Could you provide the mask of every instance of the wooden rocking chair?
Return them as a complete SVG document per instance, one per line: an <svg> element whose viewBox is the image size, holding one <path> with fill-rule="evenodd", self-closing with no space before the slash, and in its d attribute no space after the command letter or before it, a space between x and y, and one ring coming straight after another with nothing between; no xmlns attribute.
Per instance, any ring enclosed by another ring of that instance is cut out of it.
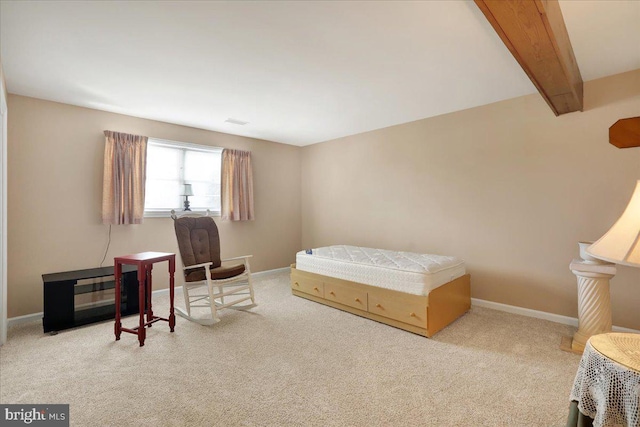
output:
<svg viewBox="0 0 640 427"><path fill-rule="evenodd" d="M183 265L184 281L183 290L185 301L186 311L176 306L176 313L187 319L203 325L209 325L219 322L218 311L225 308L246 309L256 307L250 269L249 260L252 255L221 259L220 254L220 243L218 229L212 217L208 216L209 212L205 215L192 215L178 217L173 210L170 215L174 221L174 226ZM210 315L203 318L195 317L191 310L196 307L207 307L210 311ZM240 260L244 263L222 266L224 262Z"/></svg>

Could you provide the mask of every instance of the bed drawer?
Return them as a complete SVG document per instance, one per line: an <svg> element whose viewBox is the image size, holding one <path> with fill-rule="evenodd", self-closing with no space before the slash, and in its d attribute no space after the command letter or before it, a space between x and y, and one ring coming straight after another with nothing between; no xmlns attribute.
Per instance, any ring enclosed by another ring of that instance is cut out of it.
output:
<svg viewBox="0 0 640 427"><path fill-rule="evenodd" d="M348 286L335 283L325 283L324 285L325 299L365 311L367 311L367 292L364 290L355 288Z"/></svg>
<svg viewBox="0 0 640 427"><path fill-rule="evenodd" d="M292 289L309 294L319 297L324 298L325 295L323 282L315 279L300 276L296 275L297 276L292 275Z"/></svg>
<svg viewBox="0 0 640 427"><path fill-rule="evenodd" d="M424 302L412 299L399 297L390 298L387 296L377 295L371 291L368 296L368 312L413 325L425 328L427 324L427 306L426 297Z"/></svg>

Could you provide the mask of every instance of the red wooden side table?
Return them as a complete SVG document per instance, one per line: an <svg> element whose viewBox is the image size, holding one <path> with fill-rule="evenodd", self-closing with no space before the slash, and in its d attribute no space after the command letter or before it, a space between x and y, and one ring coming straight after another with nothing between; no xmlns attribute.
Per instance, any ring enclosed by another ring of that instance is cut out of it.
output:
<svg viewBox="0 0 640 427"><path fill-rule="evenodd" d="M143 252L141 253L118 257L114 257L115 295L115 334L116 340L119 340L122 331L138 335L140 346L144 345L146 334L146 326L151 327L153 323L161 320L169 322L170 331L173 332L175 326L174 303L174 284L175 262L175 254L171 253L153 252ZM139 288L139 326L130 329L122 327L121 322L121 284L122 264L137 266L137 273ZM153 263L168 261L168 266L170 281L170 311L169 318L163 318L153 315L151 300L152 288L152 273ZM146 293L147 317L145 323L145 295Z"/></svg>

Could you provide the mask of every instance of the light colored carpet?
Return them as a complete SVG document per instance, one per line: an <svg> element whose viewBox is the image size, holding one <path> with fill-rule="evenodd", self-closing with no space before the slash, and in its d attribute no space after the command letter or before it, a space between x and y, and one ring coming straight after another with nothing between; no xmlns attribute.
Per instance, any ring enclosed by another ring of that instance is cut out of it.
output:
<svg viewBox="0 0 640 427"><path fill-rule="evenodd" d="M0 350L0 403L70 403L72 426L564 426L568 412L569 394L580 357L559 350L561 335L570 335L574 329L558 324L477 307L434 337L429 339L290 295L287 273L258 278L255 285L258 307L248 312L228 310L222 312L220 324L204 327L178 317L175 333L170 333L165 322L157 323L149 330L144 348L139 346L135 336L124 332L119 342L114 341L112 321L61 332L55 336L43 334L40 321L11 327L8 341ZM161 316L168 308L168 295L155 295L153 310ZM122 325L134 326L136 317L127 317ZM182 305L182 293L176 293L176 303Z"/></svg>

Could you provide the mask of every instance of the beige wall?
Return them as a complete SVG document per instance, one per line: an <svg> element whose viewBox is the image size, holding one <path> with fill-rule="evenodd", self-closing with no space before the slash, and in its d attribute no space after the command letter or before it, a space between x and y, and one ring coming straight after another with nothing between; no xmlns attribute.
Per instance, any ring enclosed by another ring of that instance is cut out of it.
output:
<svg viewBox="0 0 640 427"><path fill-rule="evenodd" d="M577 241L598 239L622 212L640 175L640 148L619 150L608 143L608 129L617 119L640 115L640 70L585 83L585 111L556 117L537 94L305 147L302 156L302 243L305 248L336 244L350 244L401 250L455 255L464 258L472 276L472 297L573 317L577 316L576 279L568 269L570 261L578 256ZM640 270L620 266L611 288L614 324L640 330Z"/></svg>
<svg viewBox="0 0 640 427"><path fill-rule="evenodd" d="M6 84L1 59L0 61L0 346L6 342L7 334L7 275L7 188L7 122L8 120Z"/></svg>
<svg viewBox="0 0 640 427"><path fill-rule="evenodd" d="M175 125L19 96L9 95L8 101L11 114L9 119L8 258L8 316L12 317L42 311L42 274L54 272L95 267L100 264L106 247L108 226L101 224L101 206L104 139L102 131L106 129L172 140L249 150L253 153L256 221L233 223L216 219L220 229L223 257L253 254L251 270L258 271L286 267L293 262L301 242L300 187L300 148L292 146ZM112 264L114 256L150 250L178 253L171 218L147 218L142 225L113 226L111 242L105 265ZM167 287L165 266L158 266L154 271L154 288Z"/></svg>
<svg viewBox="0 0 640 427"><path fill-rule="evenodd" d="M9 94L9 317L42 311L42 273L98 266L106 247L108 227L100 223L103 141L102 130L108 129L179 141L252 150L254 157L257 220L249 223L219 222L225 257L253 253L252 268L257 271L288 266L299 248L341 243L456 255L465 259L472 278L473 297L574 317L577 313L576 282L567 265L577 254L577 240L594 240L601 236L622 212L640 174L640 149L620 150L608 144L607 128L620 118L640 115L640 70L585 83L585 111L555 118L538 94L301 148L23 97ZM114 226L106 266L115 255L150 250L178 252L170 219L149 217L141 226ZM640 329L640 270L620 266L611 289L615 325ZM167 286L162 273L154 284L159 288Z"/></svg>
<svg viewBox="0 0 640 427"><path fill-rule="evenodd" d="M0 61L0 80L2 83L2 89L1 89L3 92L5 100L6 98L7 100L8 96L6 89L6 83L3 69L1 59Z"/></svg>

